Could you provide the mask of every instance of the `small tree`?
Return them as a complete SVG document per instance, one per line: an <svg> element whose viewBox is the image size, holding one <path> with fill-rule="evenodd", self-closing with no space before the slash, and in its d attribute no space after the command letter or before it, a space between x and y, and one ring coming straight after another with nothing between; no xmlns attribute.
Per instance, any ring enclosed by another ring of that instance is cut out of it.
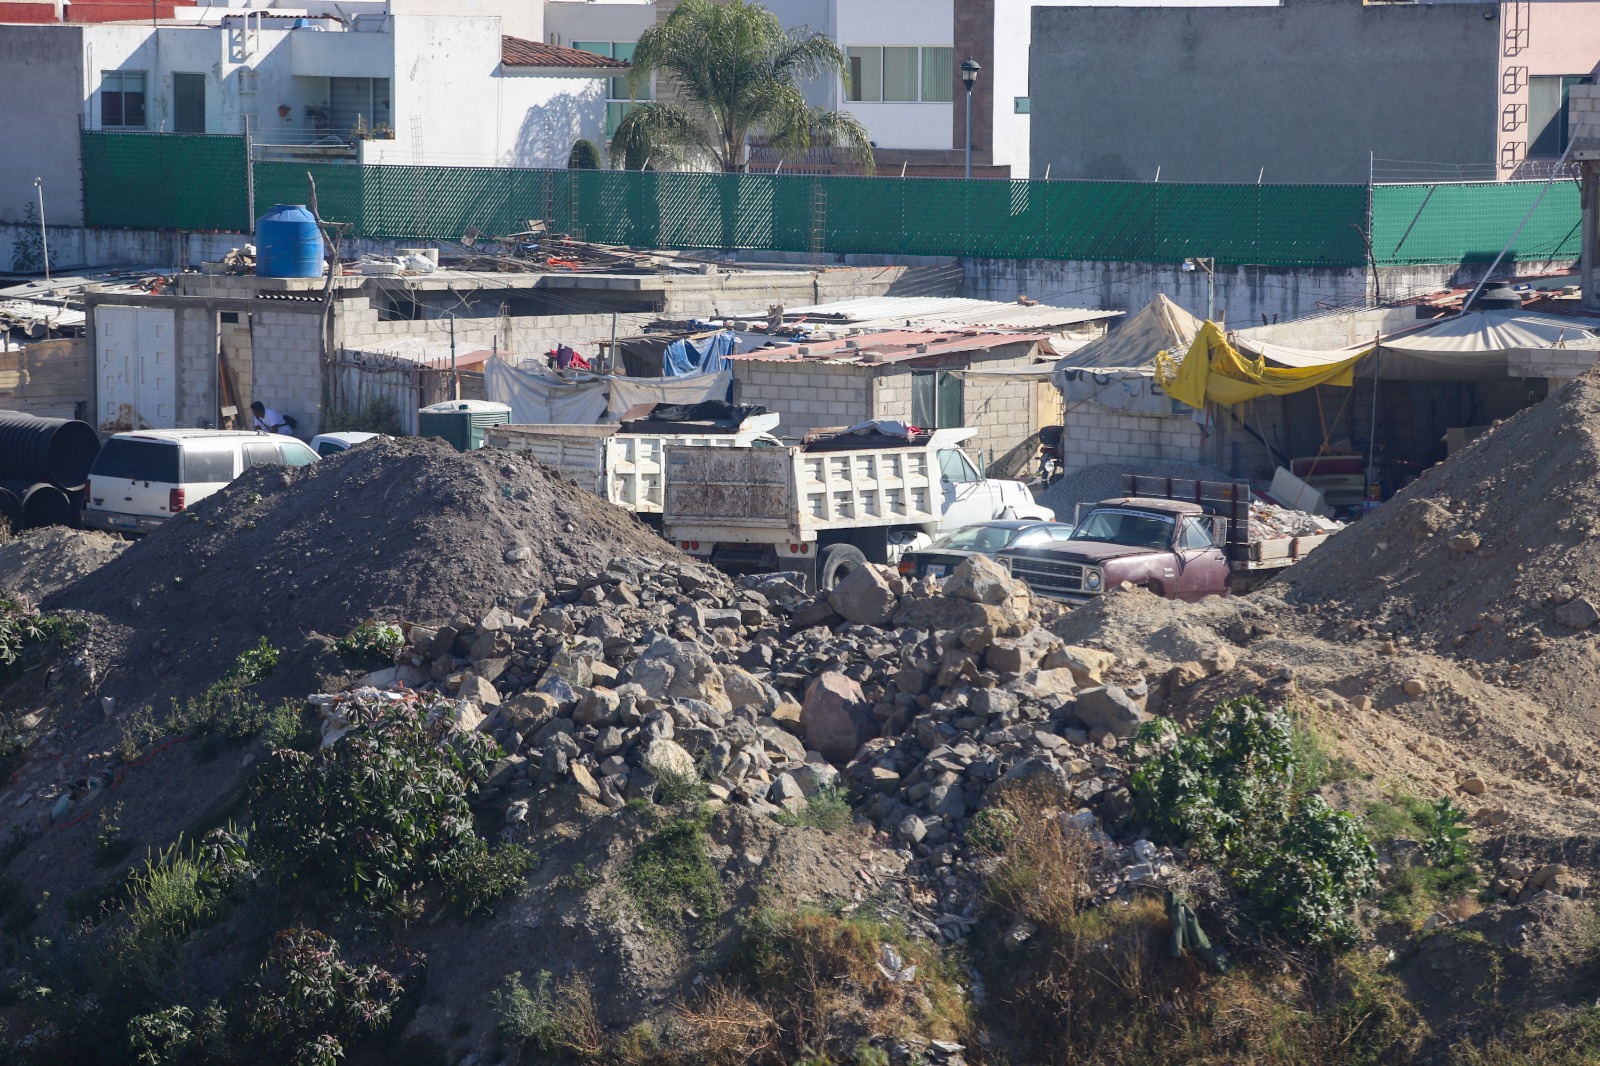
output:
<svg viewBox="0 0 1600 1066"><path fill-rule="evenodd" d="M571 170L594 170L600 168L600 154L596 144L586 139L580 139L574 143L569 154L567 168Z"/></svg>

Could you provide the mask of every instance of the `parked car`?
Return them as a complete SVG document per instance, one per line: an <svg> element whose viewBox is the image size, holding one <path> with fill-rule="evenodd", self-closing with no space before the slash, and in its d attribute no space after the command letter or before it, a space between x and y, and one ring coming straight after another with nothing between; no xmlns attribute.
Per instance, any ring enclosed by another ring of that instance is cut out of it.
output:
<svg viewBox="0 0 1600 1066"><path fill-rule="evenodd" d="M310 445L319 457L325 458L348 449L356 445L383 436L377 433L353 431L355 432L339 432L320 434L312 438Z"/></svg>
<svg viewBox="0 0 1600 1066"><path fill-rule="evenodd" d="M91 467L83 519L84 526L110 532L141 533L158 528L168 519L227 485L247 468L264 465L306 466L318 460L318 454L301 441L285 435L247 431L197 430L147 430L115 434L104 444Z"/></svg>
<svg viewBox="0 0 1600 1066"><path fill-rule="evenodd" d="M996 555L1003 550L1016 547L1036 547L1070 538L1074 530L1072 523L1032 520L998 520L966 526L941 536L925 547L906 554L900 560L899 569L902 574L912 577L945 577L969 556L975 554Z"/></svg>

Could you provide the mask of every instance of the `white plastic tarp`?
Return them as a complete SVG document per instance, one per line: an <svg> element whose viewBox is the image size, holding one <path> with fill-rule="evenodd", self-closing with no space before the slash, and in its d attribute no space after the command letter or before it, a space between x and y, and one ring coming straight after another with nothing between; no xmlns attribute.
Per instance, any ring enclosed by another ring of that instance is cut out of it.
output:
<svg viewBox="0 0 1600 1066"><path fill-rule="evenodd" d="M1507 378L1513 358L1531 351L1562 349L1600 351L1600 334L1583 322L1568 317L1507 309L1468 312L1379 340L1378 377L1387 380L1491 381ZM1241 331L1233 336L1237 350L1288 367L1310 367L1343 361L1369 344L1329 350L1305 350L1251 339L1249 331Z"/></svg>
<svg viewBox="0 0 1600 1066"><path fill-rule="evenodd" d="M608 415L614 422L632 406L645 403L693 404L709 400L726 399L732 378L730 369L713 373L667 378L647 378L609 377L610 391Z"/></svg>
<svg viewBox="0 0 1600 1066"><path fill-rule="evenodd" d="M512 407L511 422L518 424L593 424L603 421L607 412L608 384L602 377L583 376L569 381L535 365L515 368L499 358L491 358L484 367L485 389L488 398Z"/></svg>
<svg viewBox="0 0 1600 1066"><path fill-rule="evenodd" d="M1152 365L1158 352L1171 351L1177 359L1188 351L1200 329L1201 321L1163 295L1159 296L1139 311L1127 317L1116 327L1057 361L1055 369L1116 367L1125 368L1143 367Z"/></svg>
<svg viewBox="0 0 1600 1066"><path fill-rule="evenodd" d="M485 389L489 399L511 406L513 423L587 425L616 420L632 406L644 403L693 403L726 397L731 380L730 371L673 378L633 378L603 375L580 375L570 378L561 377L534 363L514 367L498 357L489 359L484 367Z"/></svg>

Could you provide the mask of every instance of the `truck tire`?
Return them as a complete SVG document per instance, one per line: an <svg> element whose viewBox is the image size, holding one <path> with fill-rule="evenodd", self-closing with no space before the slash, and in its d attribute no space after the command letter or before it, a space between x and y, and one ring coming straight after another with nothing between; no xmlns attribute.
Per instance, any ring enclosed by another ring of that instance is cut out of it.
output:
<svg viewBox="0 0 1600 1066"><path fill-rule="evenodd" d="M850 572L868 563L865 555L853 545L842 543L827 546L821 553L818 561L817 580L819 591L829 591Z"/></svg>

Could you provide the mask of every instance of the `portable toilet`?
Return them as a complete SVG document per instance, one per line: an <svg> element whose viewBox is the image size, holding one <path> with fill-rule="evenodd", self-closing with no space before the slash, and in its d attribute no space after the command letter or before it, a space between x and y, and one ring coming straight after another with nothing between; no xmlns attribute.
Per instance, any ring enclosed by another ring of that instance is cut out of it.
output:
<svg viewBox="0 0 1600 1066"><path fill-rule="evenodd" d="M482 448L487 427L509 423L511 419L511 408L505 404L480 400L452 400L424 407L419 410L419 436L438 437L450 442L459 452Z"/></svg>

